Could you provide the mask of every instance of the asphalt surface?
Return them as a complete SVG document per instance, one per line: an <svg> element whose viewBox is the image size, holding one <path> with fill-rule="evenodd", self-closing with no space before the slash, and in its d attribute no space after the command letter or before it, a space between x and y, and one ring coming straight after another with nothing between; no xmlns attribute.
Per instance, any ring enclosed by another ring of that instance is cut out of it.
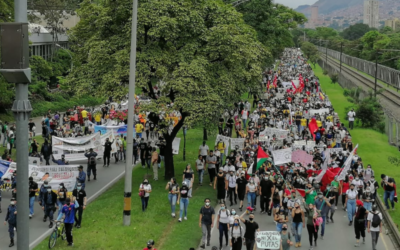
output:
<svg viewBox="0 0 400 250"><path fill-rule="evenodd" d="M325 226L325 231L324 240L320 239L321 227L319 228L319 232L316 250L320 249L327 250L348 250L352 249L365 250L372 250L371 235L366 232L365 244L360 243L360 247L353 247L356 241L355 237L354 226L348 226L347 212L344 211L339 200L338 208L333 217L335 223L330 223ZM260 231L276 231L275 223L273 220L273 216L269 216L266 214L260 214L259 199L257 201L257 211L254 212L255 220L259 225ZM377 250L392 250L394 247L388 236L383 233L381 233L378 241ZM293 245L290 249L295 249L308 250L310 246L309 244L307 228L303 228L301 240L302 246L297 248ZM215 225L212 231L211 246L205 248L210 249L214 246L219 247L219 231ZM245 212L245 208L242 213L239 210L239 205L234 204L232 207L228 206L228 209L234 208L236 212L240 215ZM230 246L225 246L225 239L223 236L223 250L230 250ZM219 207L215 209L216 215L218 215ZM288 227L288 231L291 232L291 227L289 222ZM244 219L248 219L248 215L244 215ZM241 226L245 229L245 225L241 222ZM247 250L244 245L241 250ZM292 234L292 241L295 241ZM248 205L244 203L244 208ZM228 201L226 205L230 205ZM253 249L261 249L256 247Z"/></svg>

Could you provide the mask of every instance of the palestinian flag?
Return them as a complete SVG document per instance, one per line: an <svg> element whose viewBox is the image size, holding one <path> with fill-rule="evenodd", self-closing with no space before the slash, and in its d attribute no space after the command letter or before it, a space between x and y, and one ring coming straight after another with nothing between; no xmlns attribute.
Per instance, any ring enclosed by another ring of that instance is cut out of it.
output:
<svg viewBox="0 0 400 250"><path fill-rule="evenodd" d="M263 151L261 147L258 147L257 156L257 170L261 167L263 163L267 161L267 158L269 158L269 155Z"/></svg>

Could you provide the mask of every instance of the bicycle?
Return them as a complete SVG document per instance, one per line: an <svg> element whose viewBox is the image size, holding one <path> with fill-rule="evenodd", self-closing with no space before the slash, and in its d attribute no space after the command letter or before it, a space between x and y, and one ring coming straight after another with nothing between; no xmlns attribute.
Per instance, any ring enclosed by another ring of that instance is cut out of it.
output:
<svg viewBox="0 0 400 250"><path fill-rule="evenodd" d="M55 226L50 236L48 245L49 249L53 248L55 245L58 238L61 237L61 240L65 240L66 238L66 232L64 224L62 221L53 221L55 222Z"/></svg>

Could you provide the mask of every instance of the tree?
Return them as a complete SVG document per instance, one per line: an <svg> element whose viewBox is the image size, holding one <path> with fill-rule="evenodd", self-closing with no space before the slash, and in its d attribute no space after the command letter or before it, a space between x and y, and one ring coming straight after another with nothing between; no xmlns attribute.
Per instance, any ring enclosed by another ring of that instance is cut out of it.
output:
<svg viewBox="0 0 400 250"><path fill-rule="evenodd" d="M195 1L179 0L155 0L147 2L141 2L138 11L137 56L136 87L144 89L153 100L147 105L141 106L141 110L145 110L151 112L148 118L157 124L166 140L165 171L165 179L175 176L172 149L172 142L183 125L190 127L198 125L203 127L215 123L221 112L235 101L240 99L241 94L260 85L262 72L267 62L273 59L262 44L257 41L257 33L241 19L241 15L230 5L224 4L217 0L199 0ZM75 69L67 78L69 89L78 95L94 94L98 96L113 96L118 100L125 96L129 89L122 87L129 81L129 65L131 18L132 1L128 0L110 1L102 1L98 4L85 0L77 11L82 20L71 31L72 49L75 53ZM173 128L170 121L159 117L159 114L169 114L174 110L179 111L182 117ZM157 98L153 90L153 84L160 81L164 82L161 97Z"/></svg>
<svg viewBox="0 0 400 250"><path fill-rule="evenodd" d="M343 31L341 34L341 35L344 39L351 40L351 41L356 40L360 38L365 34L371 30L375 30L373 29L372 29L366 24L361 23L357 23L357 24L352 25L344 30Z"/></svg>
<svg viewBox="0 0 400 250"><path fill-rule="evenodd" d="M331 83L334 84L338 82L339 78L339 77L338 73L332 73L334 74L330 74L329 76L331 80Z"/></svg>
<svg viewBox="0 0 400 250"><path fill-rule="evenodd" d="M315 55L319 55L319 52L315 45L309 42L304 42L301 47L301 49L308 59Z"/></svg>
<svg viewBox="0 0 400 250"><path fill-rule="evenodd" d="M246 23L254 28L257 32L258 40L264 44L271 52L274 57L278 57L286 47L294 47L292 32L289 30L297 28L298 25L304 24L307 20L305 16L301 13L299 13L283 5L275 4L270 0L252 0L241 4L236 7L237 11L243 14L243 18ZM235 2L235 0L223 0L228 3Z"/></svg>
<svg viewBox="0 0 400 250"><path fill-rule="evenodd" d="M0 1L0 22L10 22L13 20L14 14L14 1L12 0L4 0Z"/></svg>
<svg viewBox="0 0 400 250"><path fill-rule="evenodd" d="M312 55L308 58L311 63L313 64L313 65L315 69L316 65L320 59L320 57L318 53L313 53L315 54L310 54Z"/></svg>

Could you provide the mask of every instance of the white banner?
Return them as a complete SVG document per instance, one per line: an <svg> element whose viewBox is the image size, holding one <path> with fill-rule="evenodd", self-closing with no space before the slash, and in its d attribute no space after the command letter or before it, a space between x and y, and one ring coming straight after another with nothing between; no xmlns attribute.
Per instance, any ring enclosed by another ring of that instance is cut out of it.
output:
<svg viewBox="0 0 400 250"><path fill-rule="evenodd" d="M261 132L259 136L262 137L269 136L271 139L275 134L276 139L281 139L279 140L286 139L288 136L289 131L287 130L283 130L267 127L269 128L265 128L265 130Z"/></svg>
<svg viewBox="0 0 400 250"><path fill-rule="evenodd" d="M346 160L343 167L337 180L340 181L340 180L344 180L348 170L350 169L351 163L355 154L356 151L358 147L358 143L355 148L353 150L350 155Z"/></svg>
<svg viewBox="0 0 400 250"><path fill-rule="evenodd" d="M319 110L314 109L310 109L309 112L311 116L314 116L316 114L322 115L323 114L328 114L329 112L329 108L325 108L321 109L317 109Z"/></svg>
<svg viewBox="0 0 400 250"><path fill-rule="evenodd" d="M28 157L28 163L32 165L41 165L40 158L38 157Z"/></svg>
<svg viewBox="0 0 400 250"><path fill-rule="evenodd" d="M260 249L280 249L281 243L281 236L279 232L275 231L263 231L259 232L256 232L256 240L257 248Z"/></svg>
<svg viewBox="0 0 400 250"><path fill-rule="evenodd" d="M113 142L111 146L112 147L111 154L114 153L116 153L118 149L117 150L116 139L113 131L109 131L106 133L101 135L101 145L105 145L106 138L108 138L110 142ZM103 153L104 151L104 147L102 147L103 149Z"/></svg>
<svg viewBox="0 0 400 250"><path fill-rule="evenodd" d="M301 147L307 145L307 144L306 140L297 140L299 141L294 141L293 146L300 146Z"/></svg>
<svg viewBox="0 0 400 250"><path fill-rule="evenodd" d="M60 183L64 183L64 186L71 192L74 188L76 183L76 179L79 175L79 171L78 169L79 165L53 165L43 166L29 165L29 177L33 177L33 180L38 183L39 187L40 187L46 179L53 190L58 190ZM13 172L17 170L17 164L11 164L9 168L2 178L3 180L6 179L10 180Z"/></svg>
<svg viewBox="0 0 400 250"><path fill-rule="evenodd" d="M239 150L245 149L244 148L245 138L230 138L231 148L231 150L235 150L236 148L234 147L238 146Z"/></svg>
<svg viewBox="0 0 400 250"><path fill-rule="evenodd" d="M313 148L316 144L316 142L311 140L308 140L307 143L307 147Z"/></svg>
<svg viewBox="0 0 400 250"><path fill-rule="evenodd" d="M172 143L173 154L179 154L179 149L181 138L175 137L174 141Z"/></svg>
<svg viewBox="0 0 400 250"><path fill-rule="evenodd" d="M290 148L285 149L272 151L273 158L274 160L274 164L277 165L285 164L286 163L291 162L292 154L292 149Z"/></svg>
<svg viewBox="0 0 400 250"><path fill-rule="evenodd" d="M98 133L89 136L73 138L68 138L52 137L52 145L53 155L55 159L61 159L61 155L64 154L66 160L70 162L86 160L87 158L84 156L85 152L91 148L98 154L97 158L102 158L104 151L101 142L101 138L100 133Z"/></svg>

